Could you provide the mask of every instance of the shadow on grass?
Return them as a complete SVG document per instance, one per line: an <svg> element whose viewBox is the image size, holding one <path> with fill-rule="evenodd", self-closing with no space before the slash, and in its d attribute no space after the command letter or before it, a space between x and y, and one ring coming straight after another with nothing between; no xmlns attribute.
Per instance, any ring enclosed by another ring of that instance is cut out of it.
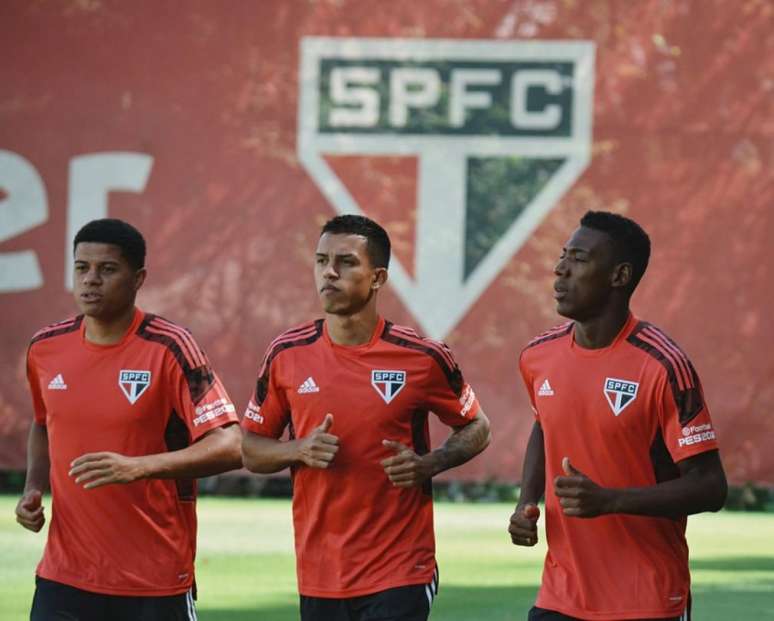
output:
<svg viewBox="0 0 774 621"><path fill-rule="evenodd" d="M774 572L774 557L724 557L699 559L690 561L690 566L692 570L724 571L767 571Z"/></svg>
<svg viewBox="0 0 774 621"><path fill-rule="evenodd" d="M431 621L526 621L528 609L533 605L537 588L533 586L495 587L467 587L442 584L431 615ZM705 621L727 621L731 619L773 619L772 604L774 600L774 586L768 590L766 581L752 585L701 585L694 587L693 617ZM247 609L211 609L200 607L198 612L200 621L299 621L298 605L288 605ZM766 569L772 565L741 562L754 559L737 559L745 569ZM723 563L719 558L718 567ZM733 570L733 566L724 568Z"/></svg>

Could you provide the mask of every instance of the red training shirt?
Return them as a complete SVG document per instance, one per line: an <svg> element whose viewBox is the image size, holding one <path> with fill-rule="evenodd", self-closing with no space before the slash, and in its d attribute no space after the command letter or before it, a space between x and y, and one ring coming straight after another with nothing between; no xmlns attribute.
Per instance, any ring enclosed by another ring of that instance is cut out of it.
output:
<svg viewBox="0 0 774 621"><path fill-rule="evenodd" d="M535 338L521 354L520 369L545 440L547 557L536 606L583 619L610 620L677 617L686 609L690 585L685 534L686 520L615 514L589 519L564 516L554 490L554 478L563 474L562 459L569 456L571 464L601 486L614 488L645 487L680 476L675 463L718 447L698 377L691 362L678 346L656 327L631 316L610 347L593 350L583 349L574 342L572 321Z"/></svg>
<svg viewBox="0 0 774 621"><path fill-rule="evenodd" d="M141 596L175 595L187 591L193 582L196 539L195 480L146 479L127 484L112 484L86 491L68 475L72 461L85 453L109 451L131 456L149 455L184 448L212 429L237 421L234 407L206 357L188 331L165 319L136 310L133 322L120 342L106 347L86 341L82 315L43 329L34 336L28 352L27 371L34 407L35 422L47 428L51 468L52 516L44 555L37 569L38 576L89 591L114 595Z"/></svg>
<svg viewBox="0 0 774 621"><path fill-rule="evenodd" d="M330 433L339 437L340 449L327 470L300 465L293 468L294 482L293 508L299 592L308 597L348 598L406 585L430 583L435 567L431 485L420 488L399 488L392 485L379 461L396 454L382 445L384 439L398 440L420 454L429 452L428 414L430 410L450 427L464 426L477 415L479 405L471 387L467 385L449 349L441 343L420 337L412 330L394 325L380 318L369 343L351 347L336 345L330 339L323 319L285 332L271 343L262 363L256 387L242 423L246 431L278 439L289 426L291 437L305 437L321 424L327 412L334 418Z"/></svg>

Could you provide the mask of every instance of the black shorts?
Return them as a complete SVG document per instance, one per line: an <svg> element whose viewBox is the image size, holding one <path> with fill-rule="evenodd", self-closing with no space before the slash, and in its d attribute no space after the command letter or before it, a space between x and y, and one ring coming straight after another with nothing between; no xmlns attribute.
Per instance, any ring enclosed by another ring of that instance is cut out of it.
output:
<svg viewBox="0 0 774 621"><path fill-rule="evenodd" d="M575 617L568 616L558 612L537 607L533 607L529 612L528 621L583 621ZM689 602L687 610L681 615L677 617L648 620L638 620L641 621L691 621L691 603L689 597Z"/></svg>
<svg viewBox="0 0 774 621"><path fill-rule="evenodd" d="M196 621L197 617L191 590L178 595L166 596L122 596L94 593L36 576L36 587L30 615L30 621Z"/></svg>
<svg viewBox="0 0 774 621"><path fill-rule="evenodd" d="M432 603L438 591L438 577L437 569L432 581L426 584L403 586L389 589L375 593L357 597L340 599L300 596L300 605L301 621L427 621Z"/></svg>

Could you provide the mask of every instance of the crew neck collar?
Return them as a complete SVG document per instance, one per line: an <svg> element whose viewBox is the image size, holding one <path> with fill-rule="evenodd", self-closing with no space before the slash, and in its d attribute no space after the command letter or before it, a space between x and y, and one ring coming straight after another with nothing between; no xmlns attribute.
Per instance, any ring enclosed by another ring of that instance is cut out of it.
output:
<svg viewBox="0 0 774 621"><path fill-rule="evenodd" d="M609 345L603 348L591 349L585 348L579 345L575 339L575 323L573 325L570 342L570 349L575 354L584 357L596 357L604 355L613 349L629 335L636 324L638 320L630 311L627 319L620 331Z"/></svg>
<svg viewBox="0 0 774 621"><path fill-rule="evenodd" d="M331 338L328 329L327 321L323 320L323 337L328 344L332 347L342 351L354 352L358 352L367 350L374 346L380 338L384 330L385 322L384 317L378 316L377 322L373 332L369 340L364 343L356 345L343 345L335 343Z"/></svg>
<svg viewBox="0 0 774 621"><path fill-rule="evenodd" d="M131 323L120 340L116 343L104 345L89 341L86 337L86 318L84 317L80 327L81 342L85 347L94 351L106 351L123 347L137 330L145 314L139 308L134 307L134 315Z"/></svg>

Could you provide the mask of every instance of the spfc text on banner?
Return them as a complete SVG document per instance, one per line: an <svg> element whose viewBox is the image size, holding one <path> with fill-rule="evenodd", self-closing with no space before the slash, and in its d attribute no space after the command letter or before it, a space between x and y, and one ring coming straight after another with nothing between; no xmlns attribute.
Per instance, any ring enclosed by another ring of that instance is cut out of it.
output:
<svg viewBox="0 0 774 621"><path fill-rule="evenodd" d="M410 156L418 158L414 266L406 266L394 259L390 281L428 335L440 340L454 327L588 165L590 155L594 46L590 41L493 41L335 38L305 38L302 44L298 145L299 159L339 213L365 213L368 207L357 203L324 157L340 155L377 156Z"/></svg>

